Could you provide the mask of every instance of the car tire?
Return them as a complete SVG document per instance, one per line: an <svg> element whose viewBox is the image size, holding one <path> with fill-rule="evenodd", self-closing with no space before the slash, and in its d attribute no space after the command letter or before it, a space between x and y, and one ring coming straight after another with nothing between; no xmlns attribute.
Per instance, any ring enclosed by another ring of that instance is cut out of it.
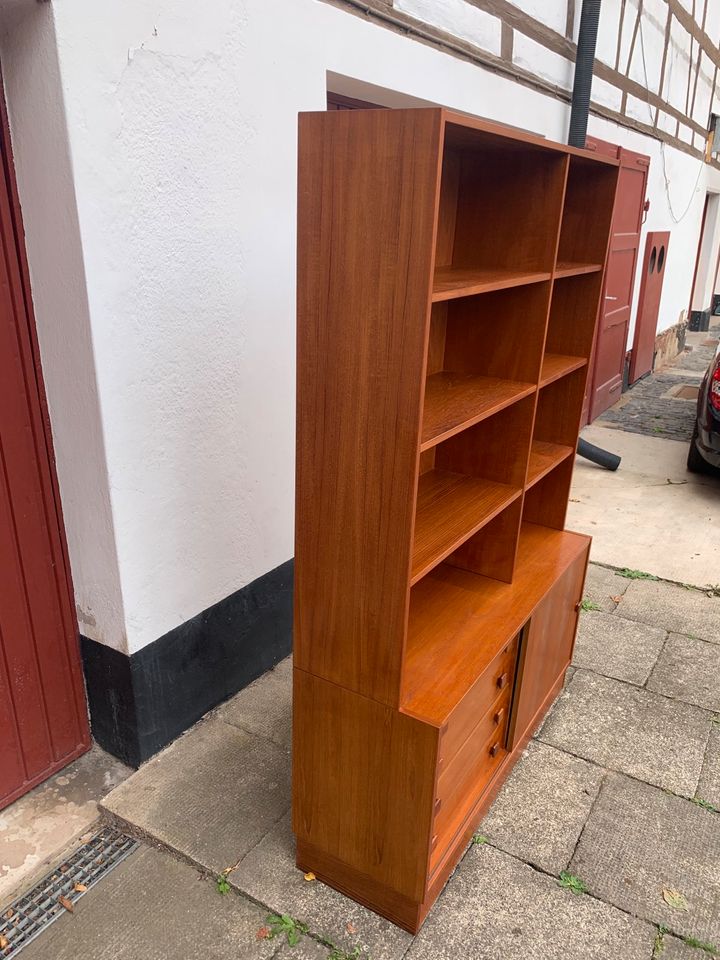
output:
<svg viewBox="0 0 720 960"><path fill-rule="evenodd" d="M697 424L695 424L687 456L687 470L694 473L706 473L710 472L710 468L698 450L696 444L698 436Z"/></svg>

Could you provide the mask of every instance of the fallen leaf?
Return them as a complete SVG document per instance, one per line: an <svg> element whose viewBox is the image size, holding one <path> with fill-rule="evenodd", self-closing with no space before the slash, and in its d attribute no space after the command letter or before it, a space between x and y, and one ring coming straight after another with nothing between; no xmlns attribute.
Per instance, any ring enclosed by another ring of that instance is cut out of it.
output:
<svg viewBox="0 0 720 960"><path fill-rule="evenodd" d="M83 893L87 891L88 887L84 884L80 882L76 882L74 885L74 890L78 892Z"/></svg>
<svg viewBox="0 0 720 960"><path fill-rule="evenodd" d="M569 498L569 502L579 503L582 502L579 498Z"/></svg>
<svg viewBox="0 0 720 960"><path fill-rule="evenodd" d="M668 905L675 909L684 910L688 910L688 904L684 895L680 892L672 888L665 887L662 892L663 898Z"/></svg>
<svg viewBox="0 0 720 960"><path fill-rule="evenodd" d="M68 868L68 864L64 864L60 866L59 870L62 874L63 873L67 872Z"/></svg>
<svg viewBox="0 0 720 960"><path fill-rule="evenodd" d="M620 595L616 596L611 596L610 599L617 604L618 604L622 601L623 597Z"/></svg>
<svg viewBox="0 0 720 960"><path fill-rule="evenodd" d="M66 897L61 894L58 898L58 901L62 907L63 906L66 911L73 913L74 911L74 904Z"/></svg>
<svg viewBox="0 0 720 960"><path fill-rule="evenodd" d="M9 919L8 920L12 919L12 918L14 914L12 909L9 909L5 914L5 919Z"/></svg>
<svg viewBox="0 0 720 960"><path fill-rule="evenodd" d="M259 940L267 939L271 937L271 929L267 926L262 926L257 930L256 937Z"/></svg>
<svg viewBox="0 0 720 960"><path fill-rule="evenodd" d="M353 934L357 933L357 929L355 925L351 922L347 922L346 929L349 934Z"/></svg>
<svg viewBox="0 0 720 960"><path fill-rule="evenodd" d="M304 874L304 879L309 882L317 880L316 879L316 875L312 872L308 872Z"/></svg>
<svg viewBox="0 0 720 960"><path fill-rule="evenodd" d="M7 938L2 935L0 935L0 950L3 950L9 946L9 942Z"/></svg>

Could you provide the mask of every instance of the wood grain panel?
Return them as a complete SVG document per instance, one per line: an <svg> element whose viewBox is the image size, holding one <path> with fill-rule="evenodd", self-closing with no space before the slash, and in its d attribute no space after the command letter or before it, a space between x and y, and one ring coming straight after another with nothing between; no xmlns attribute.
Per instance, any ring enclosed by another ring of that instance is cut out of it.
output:
<svg viewBox="0 0 720 960"><path fill-rule="evenodd" d="M515 499L521 497L521 487L444 470L435 469L421 476L418 491L417 512L412 557L411 582L414 583L445 558L469 537L491 520Z"/></svg>
<svg viewBox="0 0 720 960"><path fill-rule="evenodd" d="M570 663L578 619L578 606L581 601L588 553L587 548L575 558L548 595L533 613L530 624L521 644L516 701L513 707L513 722L509 741L511 749L523 738L547 696Z"/></svg>
<svg viewBox="0 0 720 960"><path fill-rule="evenodd" d="M429 311L440 150L440 113L436 110L380 110L301 115L299 131L298 374L295 590L295 655L298 666L386 702L396 702L406 618L424 364Z"/></svg>
<svg viewBox="0 0 720 960"><path fill-rule="evenodd" d="M442 726L458 703L506 644L521 630L537 605L572 562L589 548L589 538L579 534L549 529L533 524L523 524L514 579L511 585L442 564L413 587L403 681L402 709L412 715Z"/></svg>
<svg viewBox="0 0 720 960"><path fill-rule="evenodd" d="M294 669L293 748L293 826L297 836L378 882L420 902L424 899L439 731L384 705Z"/></svg>

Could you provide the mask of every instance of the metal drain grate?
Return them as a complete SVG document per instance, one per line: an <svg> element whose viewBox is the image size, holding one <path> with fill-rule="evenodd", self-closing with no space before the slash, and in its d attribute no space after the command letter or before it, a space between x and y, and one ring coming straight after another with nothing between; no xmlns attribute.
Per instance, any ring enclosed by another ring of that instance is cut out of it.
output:
<svg viewBox="0 0 720 960"><path fill-rule="evenodd" d="M85 892L130 854L138 845L137 841L111 828L105 828L76 850L69 858L39 881L29 892L4 908L0 917L0 958L15 957L21 949L33 940L51 923L67 911L60 901L61 896L74 905Z"/></svg>

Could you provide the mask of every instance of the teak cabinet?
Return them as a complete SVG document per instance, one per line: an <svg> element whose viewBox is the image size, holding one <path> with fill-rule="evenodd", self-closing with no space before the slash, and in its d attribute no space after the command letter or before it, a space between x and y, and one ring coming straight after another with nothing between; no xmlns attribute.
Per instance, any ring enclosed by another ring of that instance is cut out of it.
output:
<svg viewBox="0 0 720 960"><path fill-rule="evenodd" d="M589 358L591 354L617 180L616 162L441 109L345 111L300 115L299 134L297 499L295 581L293 820L298 866L411 931L418 929L515 759L560 689L572 653L590 538L563 531Z"/></svg>

